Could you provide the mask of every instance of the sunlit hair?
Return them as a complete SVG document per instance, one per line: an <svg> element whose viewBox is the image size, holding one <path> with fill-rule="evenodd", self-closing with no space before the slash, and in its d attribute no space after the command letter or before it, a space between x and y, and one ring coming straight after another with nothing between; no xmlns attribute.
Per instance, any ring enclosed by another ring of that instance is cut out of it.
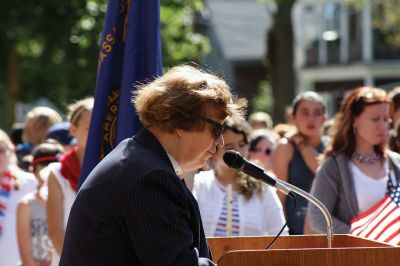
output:
<svg viewBox="0 0 400 266"><path fill-rule="evenodd" d="M271 117L268 113L262 112L256 112L254 113L253 113L249 116L248 121L249 123L253 128L258 125L263 127L264 128L272 129L273 127L273 122Z"/></svg>
<svg viewBox="0 0 400 266"><path fill-rule="evenodd" d="M326 105L325 102L321 96L317 93L313 91L308 91L300 93L294 98L294 99L291 106L292 108L292 115L296 115L299 106L301 102L306 100L310 101L314 101L320 103L322 108L323 113L325 113L326 109Z"/></svg>
<svg viewBox="0 0 400 266"><path fill-rule="evenodd" d="M331 130L332 137L324 154L323 159L325 159L334 154L343 153L350 159L355 149L355 144L356 144L353 126L354 120L362 114L367 106L385 103L389 105L390 113L392 110L392 105L391 100L387 95L385 91L381 89L368 87L360 87L350 92L342 102L340 109L335 118L335 120ZM386 139L382 143L374 146L374 150L384 159L385 155Z"/></svg>
<svg viewBox="0 0 400 266"><path fill-rule="evenodd" d="M15 147L12 142L10 138L7 133L0 129L0 144L3 144L10 152L9 160L9 164L17 165L17 158L15 154Z"/></svg>
<svg viewBox="0 0 400 266"><path fill-rule="evenodd" d="M258 129L252 131L249 138L250 140L250 145L249 150L251 151L255 151L258 144L259 143L263 140L265 139L271 142L273 146L273 148L275 148L279 140L280 136L272 130L266 129Z"/></svg>
<svg viewBox="0 0 400 266"><path fill-rule="evenodd" d="M49 128L56 123L63 121L59 113L54 110L48 107L44 107L40 106L41 107L36 107L27 113L25 120L23 134L23 138L26 142L31 144L35 146L41 143L46 139L48 127Z"/></svg>
<svg viewBox="0 0 400 266"><path fill-rule="evenodd" d="M68 116L67 114L68 121L72 124L70 125L78 126L79 123L82 117L82 114L86 111L92 112L94 104L94 100L93 97L89 97L77 101L73 103L68 106Z"/></svg>
<svg viewBox="0 0 400 266"><path fill-rule="evenodd" d="M279 137L280 138L286 137L288 135L294 134L297 130L296 126L292 124L284 123L280 123L276 125L275 125L273 129L273 130Z"/></svg>
<svg viewBox="0 0 400 266"><path fill-rule="evenodd" d="M183 65L172 68L162 76L150 83L145 85L138 86L135 91L132 100L142 124L147 128L154 126L165 132L171 132L175 129L179 128L184 130L201 129L205 127L205 121L198 118L205 116L208 107L215 110L220 119L224 119L228 116L234 116L243 117L247 103L245 99L235 100L230 91L229 87L221 78L189 65Z"/></svg>

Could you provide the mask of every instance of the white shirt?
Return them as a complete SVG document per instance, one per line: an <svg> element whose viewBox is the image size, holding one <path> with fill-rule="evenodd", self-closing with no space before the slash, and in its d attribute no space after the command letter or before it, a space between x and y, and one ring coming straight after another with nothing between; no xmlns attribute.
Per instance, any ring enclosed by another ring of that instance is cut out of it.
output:
<svg viewBox="0 0 400 266"><path fill-rule="evenodd" d="M10 191L10 195L7 201L7 209L4 221L4 229L3 234L0 238L0 266L12 266L17 265L17 263L20 259L19 250L17 241L16 216L16 211L18 203L22 197L29 193L34 191L37 186L37 181L35 177L31 174L15 168L12 168L11 171L16 176L18 181L20 182L20 186L18 190L13 189Z"/></svg>
<svg viewBox="0 0 400 266"><path fill-rule="evenodd" d="M255 194L247 201L242 194L239 195L238 203L240 220L239 235L243 236L268 235L273 235L277 234L284 224L284 217L281 204L275 191L265 185L262 195ZM195 175L194 182L193 193L199 204L202 219L205 233L207 237L214 235L221 210L223 206L223 201L225 194L219 187L219 182L215 177L214 170L202 171ZM287 229L281 234L287 235Z"/></svg>
<svg viewBox="0 0 400 266"><path fill-rule="evenodd" d="M70 183L61 173L61 163L59 162L53 162L55 163L51 163L46 167L50 170L48 171L54 174L55 178L59 184L60 185L63 196L63 222L64 228L65 230L67 225L69 214L70 212L74 201L76 197L76 193L72 187ZM53 252L51 263L52 266L55 266L59 264L60 257L58 256L57 252Z"/></svg>
<svg viewBox="0 0 400 266"><path fill-rule="evenodd" d="M70 211L73 203L76 197L76 193L72 187L70 183L61 173L61 163L59 162L53 162L55 163L50 163L47 167L54 175L61 188L63 196L64 218L64 229L66 229L67 224Z"/></svg>
<svg viewBox="0 0 400 266"><path fill-rule="evenodd" d="M377 179L367 175L358 168L354 163L350 161L350 168L355 186L356 196L358 204L359 214L361 214L369 210L381 200L385 197L388 180L389 177L387 173L384 177ZM385 172L388 173L389 172L387 159L384 164ZM392 169L390 176L392 177L396 177Z"/></svg>
<svg viewBox="0 0 400 266"><path fill-rule="evenodd" d="M181 179L183 175L183 171L179 164L175 159L176 158L173 158L168 152L167 154L168 156L174 169L176 174L177 174Z"/></svg>

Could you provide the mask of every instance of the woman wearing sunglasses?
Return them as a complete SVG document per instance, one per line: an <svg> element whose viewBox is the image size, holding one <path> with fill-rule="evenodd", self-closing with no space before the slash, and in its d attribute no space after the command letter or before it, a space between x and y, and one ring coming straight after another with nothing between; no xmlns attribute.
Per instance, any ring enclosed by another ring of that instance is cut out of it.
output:
<svg viewBox="0 0 400 266"><path fill-rule="evenodd" d="M268 171L272 171L272 157L273 153L278 141L279 137L276 133L270 130L266 129L258 129L253 131L250 135L249 155L249 159L255 163L260 165L264 170Z"/></svg>
<svg viewBox="0 0 400 266"><path fill-rule="evenodd" d="M294 135L282 138L275 151L273 159L273 170L277 177L282 180L294 185L309 193L318 165L319 167L318 157L323 151L326 145L326 141L322 137L322 127L326 119L325 106L323 99L316 92L307 91L296 96L292 104L292 113L289 118L296 127L297 131ZM307 201L302 197L297 197L295 210L291 215L295 202L281 193L279 195L285 210L289 228L289 233L295 235L303 234L305 217L307 206Z"/></svg>
<svg viewBox="0 0 400 266"><path fill-rule="evenodd" d="M248 139L250 128L248 124L243 120L232 119L228 118L224 123L223 139L224 137L224 147L219 147L216 155L211 158L211 164L212 170L199 172L195 177L194 182L193 193L199 204L205 232L206 236L272 235L277 234L284 224L284 218L281 204L276 194L272 189L235 169L228 167L223 160L224 153L228 150L234 150L240 153L245 157L248 157L249 142Z"/></svg>

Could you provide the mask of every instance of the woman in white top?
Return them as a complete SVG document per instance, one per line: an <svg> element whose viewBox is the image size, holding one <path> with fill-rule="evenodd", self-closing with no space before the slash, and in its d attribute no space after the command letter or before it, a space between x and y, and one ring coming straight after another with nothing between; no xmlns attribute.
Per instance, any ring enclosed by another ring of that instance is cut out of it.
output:
<svg viewBox="0 0 400 266"><path fill-rule="evenodd" d="M212 170L200 172L195 177L193 189L193 193L199 203L204 229L206 236L228 236L261 235L272 235L277 234L284 224L284 218L281 204L275 192L267 186L244 174L235 169L230 168L224 163L223 158L224 153L228 150L234 150L239 152L246 157L248 156L248 137L250 128L245 121L228 118L224 124L225 128L223 133L224 145L211 160ZM288 234L285 230L284 234Z"/></svg>
<svg viewBox="0 0 400 266"><path fill-rule="evenodd" d="M2 130L0 130L0 265L8 266L9 265L15 266L20 259L17 240L16 215L17 203L28 193L34 191L37 185L35 177L31 174L20 170L16 165L17 162L14 147L7 134Z"/></svg>
<svg viewBox="0 0 400 266"><path fill-rule="evenodd" d="M76 146L69 152L62 156L59 163L53 163L48 166L50 173L48 180L48 190L47 213L49 237L56 251L55 258L53 255L52 265L58 265L59 258L57 256L61 255L64 237L69 214L71 208L77 192L81 166L83 159L93 106L93 98L86 98L75 103L69 106L69 117L71 135L76 138Z"/></svg>
<svg viewBox="0 0 400 266"><path fill-rule="evenodd" d="M391 105L390 99L382 89L363 87L350 92L343 102L332 129L332 138L324 154L324 161L315 178L312 189L312 194L322 202L332 214L335 233L355 233L356 226L360 229L361 224L354 226L357 221L376 210L387 195L397 196L395 190L400 190L398 186L400 174L400 155L387 150L387 144ZM308 208L312 230L323 234L326 230L326 223L319 210L310 204ZM359 236L370 237L375 233L367 233ZM361 226L369 227L368 222ZM387 239L371 238L382 241ZM400 240L400 233L397 239Z"/></svg>

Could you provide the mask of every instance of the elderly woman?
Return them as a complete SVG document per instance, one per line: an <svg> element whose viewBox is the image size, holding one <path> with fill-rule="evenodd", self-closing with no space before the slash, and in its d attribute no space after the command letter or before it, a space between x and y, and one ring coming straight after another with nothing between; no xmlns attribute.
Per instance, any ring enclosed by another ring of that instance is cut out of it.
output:
<svg viewBox="0 0 400 266"><path fill-rule="evenodd" d="M179 66L171 69L162 76L149 83L143 84L136 89L132 101L143 126L134 137L124 140L99 163L89 175L81 187L70 213L60 264L65 266L74 265L211 265L208 245L205 238L198 205L191 193L182 180L182 174L202 167L206 161L224 142L222 135L223 122L227 116L237 115L242 116L246 100L235 101L228 86L222 79L199 69L189 66ZM134 123L134 119L123 122Z"/></svg>

